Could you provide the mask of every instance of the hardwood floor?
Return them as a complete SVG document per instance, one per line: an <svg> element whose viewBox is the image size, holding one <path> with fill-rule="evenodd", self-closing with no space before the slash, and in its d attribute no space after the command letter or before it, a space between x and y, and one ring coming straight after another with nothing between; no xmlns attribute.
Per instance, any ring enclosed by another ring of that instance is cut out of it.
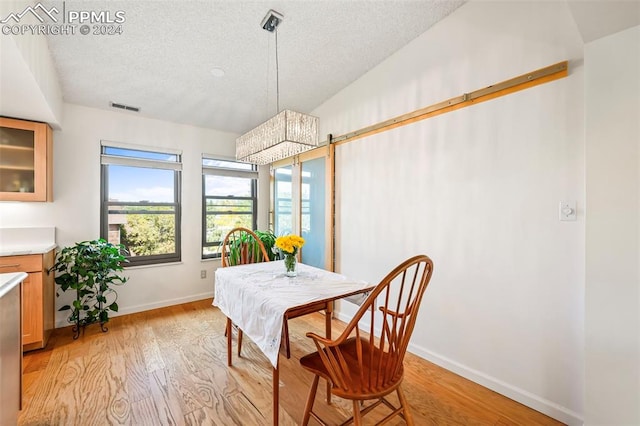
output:
<svg viewBox="0 0 640 426"><path fill-rule="evenodd" d="M74 342L70 328L55 330L46 349L24 354L24 406L19 419L19 425L104 425L117 424L140 425L268 425L271 421L271 370L269 362L249 339L244 339L242 359L234 358L234 367L226 367L225 317L209 299L115 318L109 322L109 332L101 333L98 326L89 327L79 339ZM561 423L415 356L407 353L404 389L417 425L553 425ZM305 335L306 331L324 332L324 316L314 314L290 321L291 359L280 358L280 424L296 426L301 418L307 393L313 377L299 366L299 357L313 350L311 342ZM351 404L334 396L331 407L323 400L323 392L318 392L316 411L330 423L337 424L350 415ZM385 407L379 407L364 420L369 423L388 414ZM333 333L341 331L344 324L334 319ZM404 424L398 420L394 424Z"/></svg>

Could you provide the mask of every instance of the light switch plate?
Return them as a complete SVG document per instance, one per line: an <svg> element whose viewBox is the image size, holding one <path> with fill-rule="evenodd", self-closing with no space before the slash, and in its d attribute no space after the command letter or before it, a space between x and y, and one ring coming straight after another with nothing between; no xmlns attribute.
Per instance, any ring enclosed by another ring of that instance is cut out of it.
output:
<svg viewBox="0 0 640 426"><path fill-rule="evenodd" d="M561 201L559 205L559 221L577 221L576 205L576 201Z"/></svg>

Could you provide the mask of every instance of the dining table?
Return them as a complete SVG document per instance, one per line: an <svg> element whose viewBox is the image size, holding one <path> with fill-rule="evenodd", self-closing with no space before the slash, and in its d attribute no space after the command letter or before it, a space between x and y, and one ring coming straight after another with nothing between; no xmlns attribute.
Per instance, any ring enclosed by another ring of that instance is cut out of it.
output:
<svg viewBox="0 0 640 426"><path fill-rule="evenodd" d="M325 310L325 332L327 338L331 338L331 321L334 301L345 298L356 304L362 303L374 286L364 281L351 279L343 275L301 263L297 263L297 275L293 277L285 275L284 261L273 261L219 268L215 272L215 287L213 305L217 307L247 336L254 342L271 363L273 380L273 425L279 425L279 361L281 340L284 326L287 333L287 320L314 312ZM227 330L228 365L232 367L231 340L231 330ZM330 388L327 384L327 398L330 402Z"/></svg>

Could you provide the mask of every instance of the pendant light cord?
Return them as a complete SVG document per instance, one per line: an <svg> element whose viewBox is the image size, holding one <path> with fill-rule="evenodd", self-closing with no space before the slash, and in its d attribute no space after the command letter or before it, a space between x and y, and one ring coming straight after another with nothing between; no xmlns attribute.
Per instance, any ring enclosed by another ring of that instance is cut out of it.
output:
<svg viewBox="0 0 640 426"><path fill-rule="evenodd" d="M280 111L279 104L279 70L278 49L278 32L277 27L274 32L275 32L275 49L276 71L276 87L277 109L277 113L281 112Z"/></svg>

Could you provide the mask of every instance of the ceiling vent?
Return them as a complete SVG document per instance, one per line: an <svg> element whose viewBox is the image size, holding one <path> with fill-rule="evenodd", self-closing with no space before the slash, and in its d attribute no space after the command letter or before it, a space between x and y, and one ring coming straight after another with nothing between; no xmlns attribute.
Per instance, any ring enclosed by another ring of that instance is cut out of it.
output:
<svg viewBox="0 0 640 426"><path fill-rule="evenodd" d="M137 112L141 111L139 107L130 106L118 103L112 102L110 102L110 106L114 108L130 111Z"/></svg>

